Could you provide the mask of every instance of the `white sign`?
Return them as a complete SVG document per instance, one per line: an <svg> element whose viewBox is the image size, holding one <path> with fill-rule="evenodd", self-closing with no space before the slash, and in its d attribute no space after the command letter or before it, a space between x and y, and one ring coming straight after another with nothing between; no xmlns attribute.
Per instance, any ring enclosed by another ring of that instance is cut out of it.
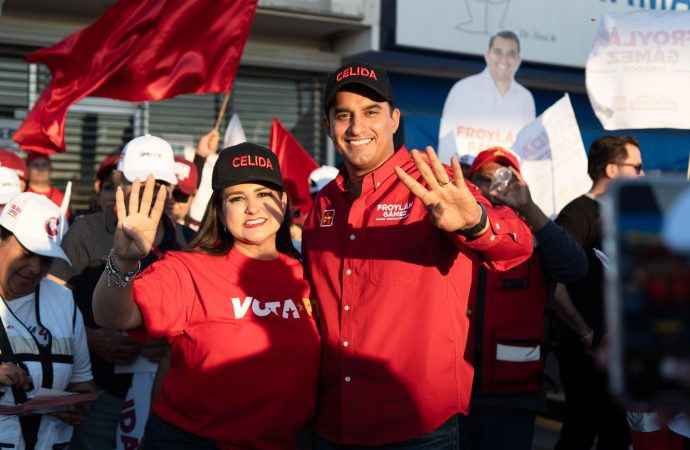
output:
<svg viewBox="0 0 690 450"><path fill-rule="evenodd" d="M517 136L513 149L521 158L521 172L529 186L533 200L547 216L554 218L563 207L575 198L587 192L591 186L592 182L587 173L587 156L573 109L568 94L556 102L534 121L523 128Z"/></svg>
<svg viewBox="0 0 690 450"><path fill-rule="evenodd" d="M482 56L487 51L489 37L499 31L508 30L515 32L521 40L521 56L526 61L577 67L584 67L597 31L599 18L605 13L625 13L642 9L665 10L689 10L690 0L426 0L398 0L396 4L396 44L401 46Z"/></svg>
<svg viewBox="0 0 690 450"><path fill-rule="evenodd" d="M602 17L601 26L586 66L586 85L592 108L605 130L649 128L669 128L690 129L690 18L690 13L677 11L659 12L635 12L619 15L606 15Z"/></svg>
<svg viewBox="0 0 690 450"><path fill-rule="evenodd" d="M464 78L456 83L451 89L446 99L441 118L439 130L438 155L441 162L449 164L452 156L461 156L467 154L475 156L483 150L496 146L511 148L519 131L536 118L535 103L531 93L512 79L510 88L503 96L498 90L490 69L486 68L480 74ZM489 62L495 66L499 61ZM500 64L507 65L502 60Z"/></svg>

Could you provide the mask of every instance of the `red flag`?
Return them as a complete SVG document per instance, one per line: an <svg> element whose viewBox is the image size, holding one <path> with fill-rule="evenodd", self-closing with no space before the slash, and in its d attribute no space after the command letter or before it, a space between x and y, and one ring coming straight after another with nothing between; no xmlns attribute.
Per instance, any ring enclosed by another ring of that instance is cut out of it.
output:
<svg viewBox="0 0 690 450"><path fill-rule="evenodd" d="M46 64L52 73L52 80L13 137L23 149L46 153L65 151L64 134L65 115L69 106L90 95L137 102L159 100L187 93L223 93L230 92L256 8L257 0L120 0L106 11L100 19L92 25L68 37L56 45L36 51L25 58L29 62Z"/></svg>
<svg viewBox="0 0 690 450"><path fill-rule="evenodd" d="M309 154L292 135L277 119L273 118L269 142L269 147L277 155L286 189L293 206L299 209L304 218L311 207L312 200L310 192L309 177L310 173L319 167Z"/></svg>

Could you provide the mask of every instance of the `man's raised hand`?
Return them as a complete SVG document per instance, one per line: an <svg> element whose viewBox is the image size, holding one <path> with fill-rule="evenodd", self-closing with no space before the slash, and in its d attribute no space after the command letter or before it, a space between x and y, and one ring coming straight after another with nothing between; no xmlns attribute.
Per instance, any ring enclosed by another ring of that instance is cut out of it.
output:
<svg viewBox="0 0 690 450"><path fill-rule="evenodd" d="M429 162L428 164L417 149L411 151L411 156L422 177L426 183L426 188L406 173L399 167L395 168L396 173L404 185L416 196L421 200L429 212L434 225L440 229L450 232L471 228L479 223L482 215L481 208L465 183L460 166L455 157L451 159L452 178L441 163L432 147L426 146L426 152Z"/></svg>

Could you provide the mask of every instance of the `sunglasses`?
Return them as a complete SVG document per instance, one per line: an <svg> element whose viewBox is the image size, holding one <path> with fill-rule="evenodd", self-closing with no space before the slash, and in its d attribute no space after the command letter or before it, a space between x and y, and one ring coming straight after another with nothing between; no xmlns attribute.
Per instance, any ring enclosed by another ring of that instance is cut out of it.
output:
<svg viewBox="0 0 690 450"><path fill-rule="evenodd" d="M616 165L621 166L628 166L634 168L636 174L640 174L641 173L643 169L643 165L641 164L621 163L616 163Z"/></svg>

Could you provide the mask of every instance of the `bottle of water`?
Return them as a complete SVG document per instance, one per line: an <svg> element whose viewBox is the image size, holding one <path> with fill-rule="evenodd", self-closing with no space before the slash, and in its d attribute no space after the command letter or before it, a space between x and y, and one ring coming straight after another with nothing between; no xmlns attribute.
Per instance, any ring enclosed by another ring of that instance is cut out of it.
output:
<svg viewBox="0 0 690 450"><path fill-rule="evenodd" d="M489 189L490 192L495 192L502 193L506 191L512 177L512 173L509 168L504 166L496 170L493 174Z"/></svg>

